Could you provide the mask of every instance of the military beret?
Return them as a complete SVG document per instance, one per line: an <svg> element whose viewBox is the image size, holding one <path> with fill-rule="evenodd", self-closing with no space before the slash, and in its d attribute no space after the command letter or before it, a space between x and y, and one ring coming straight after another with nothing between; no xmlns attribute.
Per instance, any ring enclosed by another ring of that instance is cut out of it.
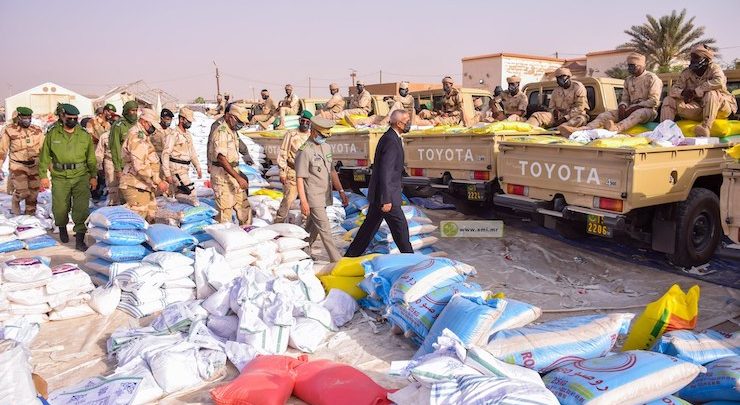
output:
<svg viewBox="0 0 740 405"><path fill-rule="evenodd" d="M174 115L172 111L166 108L165 108L161 110L160 117L163 118L174 118Z"/></svg>
<svg viewBox="0 0 740 405"><path fill-rule="evenodd" d="M105 105L104 110L115 112L117 112L117 111L116 107L112 104L109 103Z"/></svg>
<svg viewBox="0 0 740 405"><path fill-rule="evenodd" d="M301 114L301 118L306 119L312 120L313 115L310 111L306 110L303 110Z"/></svg>
<svg viewBox="0 0 740 405"><path fill-rule="evenodd" d="M691 54L695 54L703 58L706 58L711 60L714 56L714 52L704 44L700 44L693 47L692 48L690 52Z"/></svg>
<svg viewBox="0 0 740 405"><path fill-rule="evenodd" d="M65 114L72 115L79 115L80 113L79 109L73 105L71 104L62 104L62 108Z"/></svg>
<svg viewBox="0 0 740 405"><path fill-rule="evenodd" d="M316 130L323 135L327 137L330 136L330 129L335 126L335 121L323 118L318 116L311 117L312 129Z"/></svg>
<svg viewBox="0 0 740 405"><path fill-rule="evenodd" d="M521 79L517 76L511 76L506 78L507 82L507 83L511 84L512 83L520 83L521 81Z"/></svg>
<svg viewBox="0 0 740 405"><path fill-rule="evenodd" d="M31 116L33 113L32 109L31 109L27 107L17 107L16 112L17 110L18 115L23 116Z"/></svg>
<svg viewBox="0 0 740 405"><path fill-rule="evenodd" d="M626 60L628 64L633 64L641 66L645 66L646 60L645 56L641 54L634 52L628 55Z"/></svg>

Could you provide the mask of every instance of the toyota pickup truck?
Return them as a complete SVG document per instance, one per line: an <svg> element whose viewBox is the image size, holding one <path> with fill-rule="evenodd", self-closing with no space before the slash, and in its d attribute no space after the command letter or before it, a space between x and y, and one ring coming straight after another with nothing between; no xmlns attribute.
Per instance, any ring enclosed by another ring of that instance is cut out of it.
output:
<svg viewBox="0 0 740 405"><path fill-rule="evenodd" d="M722 182L723 145L660 147L643 146L635 149L553 144L535 144L503 141L499 146L497 161L498 178L502 191L494 197L494 204L527 213L544 226L558 230L566 238L578 238L589 234L608 238L624 235L648 244L655 251L666 253L670 261L676 265L686 267L700 265L709 261L719 244L721 233L719 195Z"/></svg>
<svg viewBox="0 0 740 405"><path fill-rule="evenodd" d="M722 167L723 182L720 193L720 204L721 222L725 235L737 245L736 249L740 249L740 161L734 159L728 158Z"/></svg>
<svg viewBox="0 0 740 405"><path fill-rule="evenodd" d="M454 203L460 212L486 214L493 204L493 197L500 189L497 178L496 160L499 150L499 144L514 136L541 134L554 134L554 132L543 131L531 132L501 131L485 134L478 134L469 131L457 133L427 134L408 134L404 136L406 165L409 177L404 178L404 185L408 194L431 195L440 190L448 202ZM586 88L591 118L608 109L616 109L623 87L623 80L607 78L577 78ZM532 111L548 104L550 96L557 85L554 81L527 84L523 90L529 101L528 110Z"/></svg>

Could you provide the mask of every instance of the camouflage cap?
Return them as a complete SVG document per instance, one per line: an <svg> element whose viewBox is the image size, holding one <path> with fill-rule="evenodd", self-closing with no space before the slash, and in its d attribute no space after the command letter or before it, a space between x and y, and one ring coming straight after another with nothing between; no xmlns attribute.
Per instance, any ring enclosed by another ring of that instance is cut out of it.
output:
<svg viewBox="0 0 740 405"><path fill-rule="evenodd" d="M714 52L704 44L698 44L700 45L696 45L691 49L690 53L702 57L702 58L713 59L714 55Z"/></svg>
<svg viewBox="0 0 740 405"><path fill-rule="evenodd" d="M18 115L23 116L31 116L33 113L32 109L27 107L17 107L16 111Z"/></svg>
<svg viewBox="0 0 740 405"><path fill-rule="evenodd" d="M182 107L179 111L179 116L184 118L192 123L194 120L194 114L192 110L186 107Z"/></svg>
<svg viewBox="0 0 740 405"><path fill-rule="evenodd" d="M511 84L514 83L520 83L521 81L520 77L519 77L515 75L513 76L507 77L507 83Z"/></svg>
<svg viewBox="0 0 740 405"><path fill-rule="evenodd" d="M141 114L139 118L144 120L148 122L152 125L157 129L162 129L159 123L160 119L160 118L153 109L145 108L141 110Z"/></svg>
<svg viewBox="0 0 740 405"><path fill-rule="evenodd" d="M570 69L562 67L555 70L554 75L555 77L566 76L572 77L572 73L571 73Z"/></svg>
<svg viewBox="0 0 740 405"><path fill-rule="evenodd" d="M231 104L228 112L234 116L240 121L245 124L249 122L249 117L248 119L249 113L246 107L236 104Z"/></svg>
<svg viewBox="0 0 740 405"><path fill-rule="evenodd" d="M330 129L335 126L335 121L315 116L311 118L311 127L326 137L331 136Z"/></svg>
<svg viewBox="0 0 740 405"><path fill-rule="evenodd" d="M631 53L627 56L626 60L628 64L632 64L640 66L645 66L646 62L646 59L644 55L634 52L632 53Z"/></svg>
<svg viewBox="0 0 740 405"><path fill-rule="evenodd" d="M407 82L401 82L399 86L400 89L408 89L409 87L409 83Z"/></svg>

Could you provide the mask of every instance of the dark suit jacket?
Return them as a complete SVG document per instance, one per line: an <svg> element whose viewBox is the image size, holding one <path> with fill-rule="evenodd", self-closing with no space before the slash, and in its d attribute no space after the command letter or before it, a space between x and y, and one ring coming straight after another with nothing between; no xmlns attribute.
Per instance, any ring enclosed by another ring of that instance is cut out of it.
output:
<svg viewBox="0 0 740 405"><path fill-rule="evenodd" d="M376 148L370 182L367 197L369 202L380 205L390 203L400 207L401 203L402 187L401 181L404 168L404 153L401 139L396 133L394 129L389 128L387 132L381 137Z"/></svg>

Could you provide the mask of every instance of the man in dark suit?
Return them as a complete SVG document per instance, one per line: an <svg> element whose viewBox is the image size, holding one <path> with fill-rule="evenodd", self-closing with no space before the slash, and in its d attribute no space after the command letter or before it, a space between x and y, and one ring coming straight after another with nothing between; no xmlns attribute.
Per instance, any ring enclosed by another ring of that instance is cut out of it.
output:
<svg viewBox="0 0 740 405"><path fill-rule="evenodd" d="M411 124L411 118L406 110L397 110L391 113L389 130L381 137L376 148L372 172L367 197L370 204L366 218L346 252L345 257L357 257L363 254L377 232L383 220L387 223L395 242L401 253L413 253L409 238L408 224L401 207L402 193L401 179L404 168L404 153L400 135L409 131Z"/></svg>

